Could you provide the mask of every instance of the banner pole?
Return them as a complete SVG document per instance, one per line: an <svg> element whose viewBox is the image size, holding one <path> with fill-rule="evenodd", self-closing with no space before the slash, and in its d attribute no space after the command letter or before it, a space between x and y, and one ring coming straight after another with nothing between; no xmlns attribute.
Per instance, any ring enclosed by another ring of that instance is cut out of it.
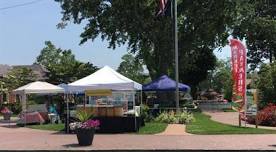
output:
<svg viewBox="0 0 276 152"><path fill-rule="evenodd" d="M244 105L245 109L244 111L245 115L245 127L247 122L246 120L247 116L246 114L247 112L247 104L248 106L247 99L247 50L245 47L245 84L243 85L245 85L244 89L245 87L244 99L245 107Z"/></svg>
<svg viewBox="0 0 276 152"><path fill-rule="evenodd" d="M239 127L241 127L241 112L239 112Z"/></svg>
<svg viewBox="0 0 276 152"><path fill-rule="evenodd" d="M258 114L258 110L259 112L258 107L259 109L258 104L258 99L256 99L255 98L256 102L256 112L255 123L255 127L258 128L259 121ZM255 92L256 95L256 98L257 98L258 90L256 90L256 94Z"/></svg>
<svg viewBox="0 0 276 152"><path fill-rule="evenodd" d="M70 116L69 105L69 96L67 92L65 95L66 100L65 98L66 102L66 120L67 118L66 125L66 132L69 133L70 132L69 127L70 122L70 118L69 114Z"/></svg>

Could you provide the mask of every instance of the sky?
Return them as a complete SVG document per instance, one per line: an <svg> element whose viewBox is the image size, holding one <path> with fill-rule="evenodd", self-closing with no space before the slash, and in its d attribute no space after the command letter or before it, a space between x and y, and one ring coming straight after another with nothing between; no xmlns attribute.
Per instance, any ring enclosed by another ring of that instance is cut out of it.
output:
<svg viewBox="0 0 276 152"><path fill-rule="evenodd" d="M56 25L59 23L62 16L60 5L52 0L0 0L0 64L19 65L24 65L33 63L43 47L45 47L45 41L51 41L57 47L64 49L71 49L75 55L77 60L84 62L90 62L97 66L101 67L105 65L108 65L115 69L119 66L122 56L127 53L127 46L122 46L115 49L108 49L108 42L103 41L99 38L92 42L91 40L79 46L80 38L80 34L83 30L83 25L70 24L64 29L57 29ZM226 46L221 52L214 51L217 57L221 59L224 59L230 56L230 47ZM6 7L28 3L31 2L32 4L10 8Z"/></svg>

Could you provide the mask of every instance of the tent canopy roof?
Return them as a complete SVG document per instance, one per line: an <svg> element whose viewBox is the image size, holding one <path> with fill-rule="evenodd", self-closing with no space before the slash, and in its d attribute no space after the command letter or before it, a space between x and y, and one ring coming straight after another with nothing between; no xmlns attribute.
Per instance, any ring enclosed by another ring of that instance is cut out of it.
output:
<svg viewBox="0 0 276 152"><path fill-rule="evenodd" d="M60 87L46 82L36 81L34 82L32 82L28 84L18 88L13 91L14 93L19 94L23 94L21 93L28 94L49 94L60 93L64 93L64 89Z"/></svg>
<svg viewBox="0 0 276 152"><path fill-rule="evenodd" d="M155 80L147 84L143 85L143 91L175 91L176 85L176 81L173 80L166 75L164 75ZM180 83L178 85L179 87L179 91L183 91L186 92L190 90L190 87L187 85Z"/></svg>
<svg viewBox="0 0 276 152"><path fill-rule="evenodd" d="M142 89L142 85L122 75L114 70L108 66L104 66L104 67L92 74L74 82L69 84L69 87L73 87L74 89L72 90L78 90L83 89L81 90L92 89L102 89L121 90L140 90ZM75 88L77 87L78 89Z"/></svg>

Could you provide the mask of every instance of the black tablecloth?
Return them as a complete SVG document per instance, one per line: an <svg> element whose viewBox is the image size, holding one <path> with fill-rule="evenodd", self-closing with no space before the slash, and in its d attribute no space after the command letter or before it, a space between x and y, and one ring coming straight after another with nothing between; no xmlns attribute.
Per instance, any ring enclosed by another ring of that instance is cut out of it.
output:
<svg viewBox="0 0 276 152"><path fill-rule="evenodd" d="M131 132L135 132L139 130L143 123L143 119L140 117L129 116L125 116L123 117L95 117L92 119L98 120L100 121L100 125L99 129L96 130L97 133L118 133ZM76 119L72 117L70 117L70 123L76 121ZM65 131L67 127L66 123L68 121L66 120L65 120ZM71 130L70 131L71 133Z"/></svg>

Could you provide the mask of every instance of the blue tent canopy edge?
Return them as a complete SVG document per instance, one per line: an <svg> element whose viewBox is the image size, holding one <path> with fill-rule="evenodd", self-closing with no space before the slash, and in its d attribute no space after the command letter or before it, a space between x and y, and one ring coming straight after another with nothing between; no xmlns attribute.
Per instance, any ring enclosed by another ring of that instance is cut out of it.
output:
<svg viewBox="0 0 276 152"><path fill-rule="evenodd" d="M176 89L176 81L173 80L166 75L164 75L155 80L147 84L143 85L142 90L145 91L175 91ZM182 83L180 83L178 85L179 87L179 91L186 92L187 92L191 89L190 88L189 86Z"/></svg>

